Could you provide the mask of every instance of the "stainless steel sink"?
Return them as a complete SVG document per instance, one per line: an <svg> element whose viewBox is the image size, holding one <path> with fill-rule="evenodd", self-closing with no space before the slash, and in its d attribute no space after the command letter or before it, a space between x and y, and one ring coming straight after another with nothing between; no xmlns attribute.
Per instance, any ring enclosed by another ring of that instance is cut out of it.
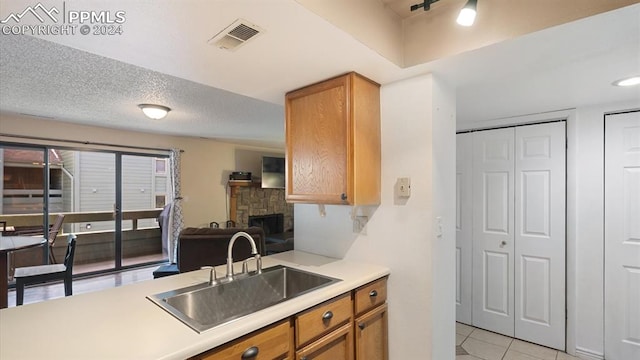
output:
<svg viewBox="0 0 640 360"><path fill-rule="evenodd" d="M260 274L251 274L246 277L227 282L211 285L204 283L146 297L199 333L242 317L317 289L324 287L341 280L279 265L266 269Z"/></svg>

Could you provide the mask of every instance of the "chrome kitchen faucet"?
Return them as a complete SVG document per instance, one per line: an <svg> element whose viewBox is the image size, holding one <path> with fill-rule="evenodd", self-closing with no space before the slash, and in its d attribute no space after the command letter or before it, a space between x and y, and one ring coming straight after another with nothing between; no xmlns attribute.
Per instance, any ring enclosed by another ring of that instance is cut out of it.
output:
<svg viewBox="0 0 640 360"><path fill-rule="evenodd" d="M230 240L228 247L227 266L227 272L226 277L228 281L232 281L234 278L233 265L232 252L233 246L237 238L241 237L245 237L250 242L251 248L251 254L256 261L257 272L258 274L262 273L262 261L260 255L257 250L255 242L251 235L245 232L236 232ZM243 269L247 268L243 266Z"/></svg>

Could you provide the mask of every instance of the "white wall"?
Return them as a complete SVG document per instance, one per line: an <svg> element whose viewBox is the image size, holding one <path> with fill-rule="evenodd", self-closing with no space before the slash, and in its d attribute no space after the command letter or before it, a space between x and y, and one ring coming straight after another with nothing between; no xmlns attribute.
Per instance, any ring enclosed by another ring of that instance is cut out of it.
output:
<svg viewBox="0 0 640 360"><path fill-rule="evenodd" d="M576 108L575 135L575 145L569 140L569 147L575 146L576 160L576 187L575 192L576 200L575 223L575 268L567 271L574 271L575 277L575 313L576 324L575 333L576 354L598 358L602 358L604 351L604 296L615 296L615 294L604 294L604 113L640 108L640 101L633 103L620 103Z"/></svg>
<svg viewBox="0 0 640 360"><path fill-rule="evenodd" d="M382 86L381 91L382 168L382 200L380 206L358 208L356 213L370 216L364 232L354 234L351 216L352 208L347 206L326 206L326 217L320 217L317 205L295 204L296 249L339 258L385 265L391 269L389 284L389 333L390 359L453 359L455 355L454 261L455 237L454 225L455 171L455 105L453 92L429 74ZM411 177L411 197L405 200L394 196L394 186L398 177ZM443 217L443 237L437 239L433 225L435 216ZM439 259L434 253L442 254Z"/></svg>
<svg viewBox="0 0 640 360"><path fill-rule="evenodd" d="M442 232L440 236L437 221L434 230L435 234L432 251L433 307L432 317L433 345L433 359L453 359L452 354L451 336L455 336L455 321L455 298L456 273L455 262L455 251L456 189L456 142L455 138L456 114L455 90L436 78L433 85L433 166L432 170L434 219L440 216L442 224Z"/></svg>

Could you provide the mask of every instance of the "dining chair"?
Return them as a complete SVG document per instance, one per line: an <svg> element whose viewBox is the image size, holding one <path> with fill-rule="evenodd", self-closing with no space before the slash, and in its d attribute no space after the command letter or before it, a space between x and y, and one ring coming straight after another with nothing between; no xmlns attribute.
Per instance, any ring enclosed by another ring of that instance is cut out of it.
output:
<svg viewBox="0 0 640 360"><path fill-rule="evenodd" d="M55 280L64 280L65 296L72 296L72 274L73 262L76 244L76 234L68 234L68 244L66 253L63 264L54 264L34 266L16 268L14 276L16 283L16 306L22 305L24 298L24 291L25 285L35 284L47 282Z"/></svg>
<svg viewBox="0 0 640 360"><path fill-rule="evenodd" d="M49 254L50 264L56 264L57 262L53 250L54 245L58 234L61 229L62 225L64 221L65 215L61 214L58 214L55 221L51 227L49 231L48 238Z"/></svg>

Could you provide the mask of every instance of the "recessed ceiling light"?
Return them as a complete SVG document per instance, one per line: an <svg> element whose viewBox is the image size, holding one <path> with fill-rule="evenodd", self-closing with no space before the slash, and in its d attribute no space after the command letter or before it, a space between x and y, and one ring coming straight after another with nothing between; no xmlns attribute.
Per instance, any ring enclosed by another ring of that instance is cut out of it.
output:
<svg viewBox="0 0 640 360"><path fill-rule="evenodd" d="M640 84L640 76L634 76L630 77L618 80L612 83L615 86L619 86L623 87L632 86Z"/></svg>

